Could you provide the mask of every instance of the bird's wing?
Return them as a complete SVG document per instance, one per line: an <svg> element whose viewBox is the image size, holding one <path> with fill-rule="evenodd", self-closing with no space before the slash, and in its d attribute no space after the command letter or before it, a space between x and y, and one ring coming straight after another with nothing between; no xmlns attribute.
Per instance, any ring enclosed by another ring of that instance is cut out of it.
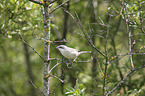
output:
<svg viewBox="0 0 145 96"><path fill-rule="evenodd" d="M77 49L69 48L70 53L71 52L78 51Z"/></svg>
<svg viewBox="0 0 145 96"><path fill-rule="evenodd" d="M79 51L79 54L86 53L91 53L91 51Z"/></svg>

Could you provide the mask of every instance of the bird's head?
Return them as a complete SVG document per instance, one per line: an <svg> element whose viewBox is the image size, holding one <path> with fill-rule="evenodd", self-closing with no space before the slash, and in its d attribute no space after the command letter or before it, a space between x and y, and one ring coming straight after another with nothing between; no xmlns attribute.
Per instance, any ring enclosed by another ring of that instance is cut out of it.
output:
<svg viewBox="0 0 145 96"><path fill-rule="evenodd" d="M60 50L60 49L64 49L68 46L62 45L58 45L60 46L55 47Z"/></svg>

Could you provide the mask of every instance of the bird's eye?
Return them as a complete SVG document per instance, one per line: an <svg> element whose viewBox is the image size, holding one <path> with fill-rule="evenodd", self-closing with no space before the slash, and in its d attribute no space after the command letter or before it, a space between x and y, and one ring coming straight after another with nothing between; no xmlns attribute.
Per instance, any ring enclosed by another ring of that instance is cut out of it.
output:
<svg viewBox="0 0 145 96"><path fill-rule="evenodd" d="M65 48L60 46L59 48L63 49Z"/></svg>

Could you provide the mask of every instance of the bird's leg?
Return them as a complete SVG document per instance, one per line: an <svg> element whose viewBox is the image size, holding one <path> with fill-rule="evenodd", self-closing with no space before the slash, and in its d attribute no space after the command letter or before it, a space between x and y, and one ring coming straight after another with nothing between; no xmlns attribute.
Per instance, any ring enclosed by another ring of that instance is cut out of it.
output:
<svg viewBox="0 0 145 96"><path fill-rule="evenodd" d="M72 64L73 63L77 61L76 60L78 56L73 60Z"/></svg>
<svg viewBox="0 0 145 96"><path fill-rule="evenodd" d="M73 62L72 65L72 66L69 67L69 66L71 63L66 63L68 68L71 69L73 65Z"/></svg>
<svg viewBox="0 0 145 96"><path fill-rule="evenodd" d="M73 65L74 62L76 62L76 60L78 56L73 60L73 62L69 63L65 62L65 63L67 66L67 67L71 69ZM73 64L70 66L68 65ZM69 61L70 61L70 60L69 59Z"/></svg>

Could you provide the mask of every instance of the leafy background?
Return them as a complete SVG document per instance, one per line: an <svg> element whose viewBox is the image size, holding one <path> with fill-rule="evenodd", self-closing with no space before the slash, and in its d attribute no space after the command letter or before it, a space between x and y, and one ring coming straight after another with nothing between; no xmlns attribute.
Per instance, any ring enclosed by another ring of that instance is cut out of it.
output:
<svg viewBox="0 0 145 96"><path fill-rule="evenodd" d="M28 0L1 0L0 3L0 70L0 96L39 96L43 95L30 83L30 78L38 88L42 89L43 87L42 76L43 78L43 62L35 52L30 48L18 39L22 36L25 41L39 52L42 56L44 55L43 51L44 41L37 38L37 37L44 38L44 31L42 9L43 7L37 4L33 3ZM128 0L124 1L114 0L71 0L70 2L65 4L63 7L67 9L75 16L76 12L84 28L91 38L94 38L94 45L103 52L105 52L105 44L107 28L108 24L110 26L109 30L109 34L107 42L108 56L111 61L116 54L124 54L129 52L128 47L128 34L125 21L127 17L129 21L129 27L132 34L142 34L136 36L136 35L132 37L132 50L141 53L145 53L144 47L145 37L142 28L144 29L144 21L145 13L144 15L145 3L143 0ZM100 66L104 73L105 65L105 59L97 52L95 52L84 37L79 27L77 26L72 17L65 12L60 8L55 11L51 14L51 40L54 41L65 39L70 42L64 44L73 48L86 51L90 50L94 52L95 56L97 55L97 60L95 65L91 62L84 63L84 62L79 63L75 63L71 69L67 68L66 64L62 64L57 67L53 70L52 74L63 79L66 83L61 83L58 79L51 77L50 80L50 87L51 95L61 96L68 95L88 96L90 95L95 96L99 96L102 94L103 78ZM122 58L108 64L107 78L105 92L107 92L113 88L122 79L120 73L125 77L129 71L131 71L129 55L126 55ZM145 93L144 86L145 78L145 72L142 68L132 76L127 79L126 82L113 93L114 95L123 96L143 96ZM145 63L145 55L133 55L134 66L137 67L143 66ZM52 43L51 46L50 57L53 58L57 57L62 59L62 57L58 50L54 48L59 45L65 43ZM92 54L81 54L77 60L82 61L90 60ZM54 8L65 0L59 0L53 4L51 8L52 10ZM51 61L50 68L56 64L56 60ZM110 23L108 23L110 15L112 15ZM123 1L124 7L121 6ZM67 22L67 26L66 26L64 22ZM63 30L67 30L65 34ZM122 8L123 8L123 12L121 13ZM119 25L118 31L116 30ZM92 8L91 1L93 5ZM99 62L100 68L98 65Z"/></svg>

